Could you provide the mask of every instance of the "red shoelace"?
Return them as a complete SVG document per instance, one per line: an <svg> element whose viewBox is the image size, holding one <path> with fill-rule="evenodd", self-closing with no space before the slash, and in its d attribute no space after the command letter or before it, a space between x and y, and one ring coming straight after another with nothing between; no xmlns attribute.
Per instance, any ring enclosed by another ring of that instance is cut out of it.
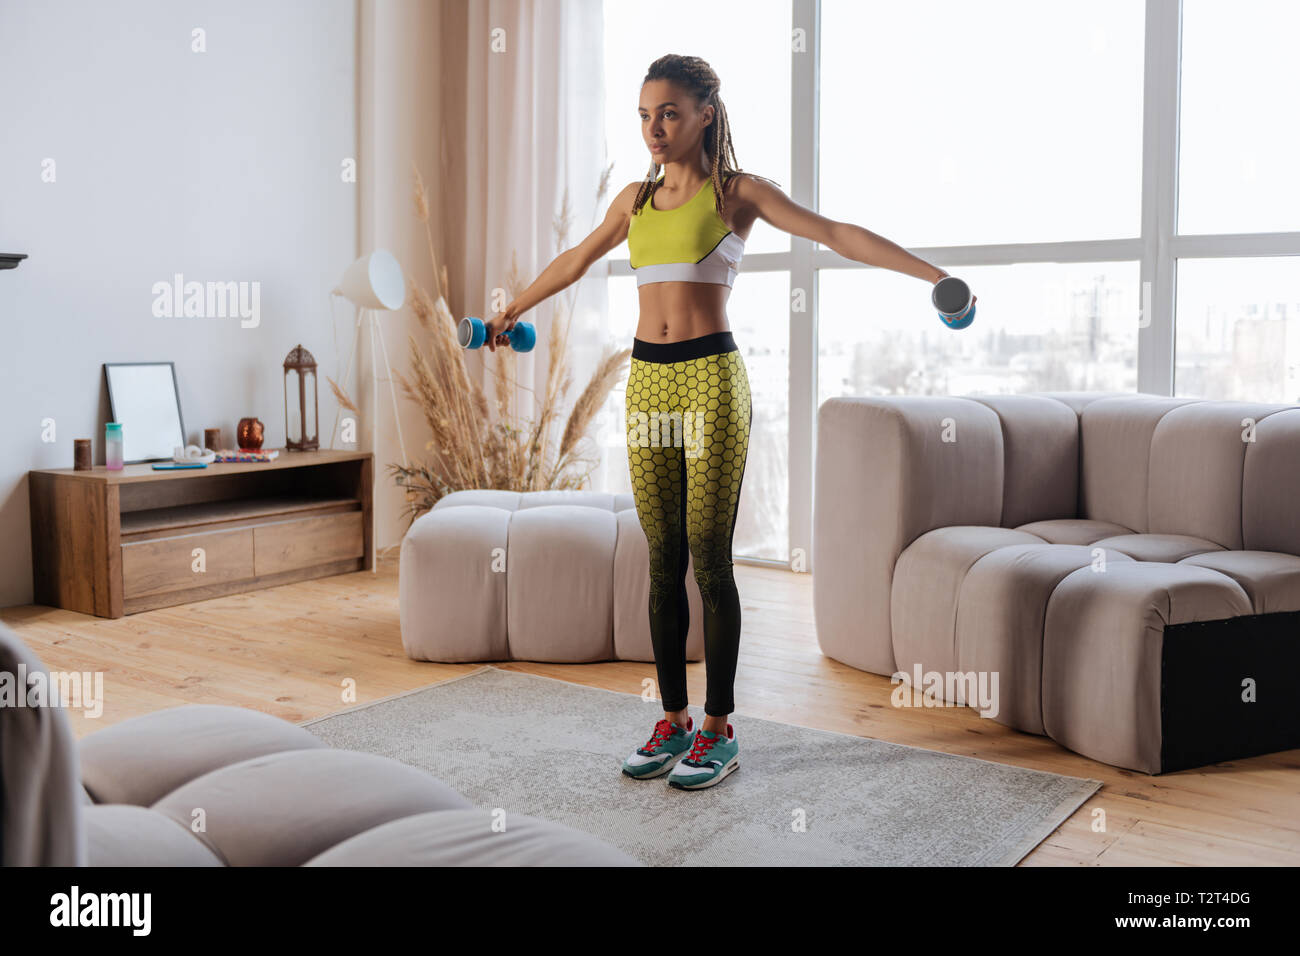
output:
<svg viewBox="0 0 1300 956"><path fill-rule="evenodd" d="M685 762L692 763L697 763L721 738L720 736L708 737L701 733L696 735L691 751L687 757Z"/></svg>
<svg viewBox="0 0 1300 956"><path fill-rule="evenodd" d="M642 749L646 751L652 751L658 746L663 743L673 735L673 729L672 724L666 719L660 719L656 724L652 736Z"/></svg>

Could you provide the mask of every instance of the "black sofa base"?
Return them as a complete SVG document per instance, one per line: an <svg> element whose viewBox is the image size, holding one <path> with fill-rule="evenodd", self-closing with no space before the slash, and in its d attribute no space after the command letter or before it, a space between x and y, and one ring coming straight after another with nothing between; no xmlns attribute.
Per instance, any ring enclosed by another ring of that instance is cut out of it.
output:
<svg viewBox="0 0 1300 956"><path fill-rule="evenodd" d="M1165 626L1163 638L1161 680L1161 771L1165 773L1300 747L1300 612L1285 612ZM1247 682L1253 682L1253 701L1247 701Z"/></svg>

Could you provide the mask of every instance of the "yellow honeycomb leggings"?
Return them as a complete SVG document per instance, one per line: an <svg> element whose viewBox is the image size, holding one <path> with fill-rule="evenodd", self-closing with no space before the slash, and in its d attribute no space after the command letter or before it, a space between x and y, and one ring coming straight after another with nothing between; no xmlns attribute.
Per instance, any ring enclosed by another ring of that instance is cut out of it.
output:
<svg viewBox="0 0 1300 956"><path fill-rule="evenodd" d="M638 517L649 544L649 620L663 710L673 712L687 708L686 644L689 622L686 576L689 555L702 598L707 682L705 713L722 717L734 711L733 689L741 629L739 598L733 574L732 542L748 448L752 409L746 368L730 331L669 343L653 343L634 338L626 400L629 470Z"/></svg>

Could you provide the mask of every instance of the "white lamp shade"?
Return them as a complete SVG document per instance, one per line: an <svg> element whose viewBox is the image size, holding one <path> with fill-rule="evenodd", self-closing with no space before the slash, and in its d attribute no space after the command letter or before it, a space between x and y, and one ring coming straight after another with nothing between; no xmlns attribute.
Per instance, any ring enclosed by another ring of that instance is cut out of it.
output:
<svg viewBox="0 0 1300 956"><path fill-rule="evenodd" d="M345 272L334 292L343 296L361 307L382 310L395 310L401 308L405 300L406 287L403 272L396 258L386 250L379 249L356 260Z"/></svg>

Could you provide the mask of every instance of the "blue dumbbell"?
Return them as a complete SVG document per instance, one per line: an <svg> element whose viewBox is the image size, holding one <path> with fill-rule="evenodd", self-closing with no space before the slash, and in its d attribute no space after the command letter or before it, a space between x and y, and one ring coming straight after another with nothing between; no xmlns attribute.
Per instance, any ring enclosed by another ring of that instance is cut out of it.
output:
<svg viewBox="0 0 1300 956"><path fill-rule="evenodd" d="M954 330L965 328L973 322L976 311L969 285L959 278L947 276L934 285L932 292L932 303L945 325Z"/></svg>
<svg viewBox="0 0 1300 956"><path fill-rule="evenodd" d="M475 317L465 317L459 322L457 334L459 343L463 348L478 349L487 343L487 325L482 319ZM518 321L509 332L505 333L512 349L517 352L528 352L534 348L536 340L535 327L530 323Z"/></svg>

